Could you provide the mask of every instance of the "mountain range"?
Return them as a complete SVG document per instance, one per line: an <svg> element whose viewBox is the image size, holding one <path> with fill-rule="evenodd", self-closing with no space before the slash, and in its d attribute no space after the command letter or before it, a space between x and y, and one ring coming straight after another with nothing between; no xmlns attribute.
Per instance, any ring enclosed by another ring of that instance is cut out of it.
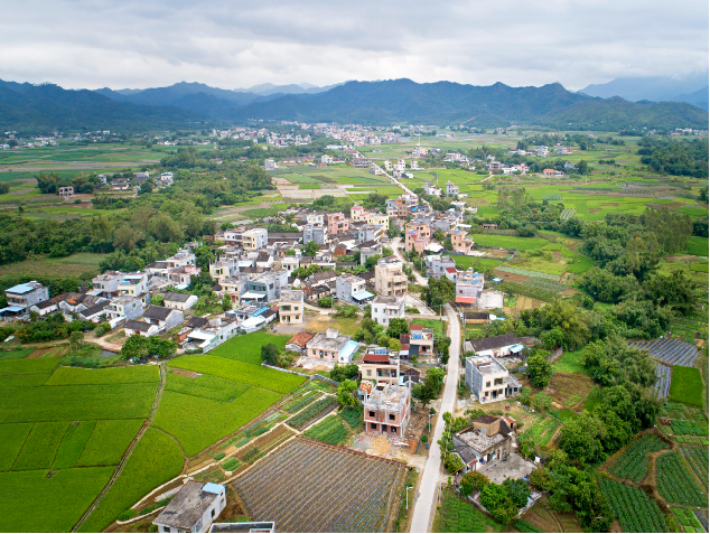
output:
<svg viewBox="0 0 710 534"><path fill-rule="evenodd" d="M476 86L447 82L420 84L407 79L371 82L350 82L316 92L262 94L214 88L204 84L183 82L166 87L137 90L66 90L51 84L35 85L0 81L0 126L3 130L34 131L85 129L135 130L180 127L208 122L213 125L243 123L251 120L297 120L309 122L356 122L372 124L413 123L443 124L462 123L478 127L486 127L525 124L545 126L561 129L614 130L624 128L669 128L680 127L707 128L708 112L686 103L672 102L653 103L648 101L633 103L618 97L600 98L568 91L558 83L537 87L512 87L499 83L489 86ZM278 86L257 86L256 89L266 93Z"/></svg>
<svg viewBox="0 0 710 534"><path fill-rule="evenodd" d="M646 100L656 102L668 101L675 102L686 102L702 108L708 110L708 96L709 92L708 71L692 73L685 76L673 77L630 77L618 78L604 84L591 84L579 92L587 95L605 98L616 96L635 102Z"/></svg>

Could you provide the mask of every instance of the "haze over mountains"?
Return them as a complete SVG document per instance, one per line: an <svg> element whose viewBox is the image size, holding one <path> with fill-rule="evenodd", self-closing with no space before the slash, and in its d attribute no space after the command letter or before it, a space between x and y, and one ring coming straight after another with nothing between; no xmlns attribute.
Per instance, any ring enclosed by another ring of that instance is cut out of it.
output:
<svg viewBox="0 0 710 534"><path fill-rule="evenodd" d="M678 127L707 128L708 112L686 103L671 102L651 103L633 103L618 97L604 99L568 91L558 83L538 87L512 87L499 83L489 86L475 86L449 82L419 84L408 79L372 82L349 82L330 88L299 87L263 85L249 88L262 93L235 91L211 87L204 84L182 82L171 86L141 90L66 90L54 85L37 85L0 82L0 128L17 130L85 129L137 129L187 126L191 123L227 124L245 122L251 119L349 122L384 124L400 122L438 124L461 123L482 127L528 124L564 129L615 130L623 128L671 128ZM302 90L298 93L271 92L276 91Z"/></svg>
<svg viewBox="0 0 710 534"><path fill-rule="evenodd" d="M686 102L702 108L708 110L708 96L709 92L708 79L708 71L677 77L627 77L615 79L605 84L592 84L578 92L592 96L606 98L617 96L633 102L645 100L657 102L665 101Z"/></svg>

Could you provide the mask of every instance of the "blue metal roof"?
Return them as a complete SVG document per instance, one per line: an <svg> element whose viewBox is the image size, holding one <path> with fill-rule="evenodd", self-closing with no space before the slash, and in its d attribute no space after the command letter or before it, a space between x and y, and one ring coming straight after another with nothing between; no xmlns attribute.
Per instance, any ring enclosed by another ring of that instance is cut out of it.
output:
<svg viewBox="0 0 710 534"><path fill-rule="evenodd" d="M204 485L202 489L203 491L216 494L219 495L225 490L225 486L209 482Z"/></svg>
<svg viewBox="0 0 710 534"><path fill-rule="evenodd" d="M22 294L32 292L37 288L31 283L25 283L23 284L19 284L6 290L8 292L18 294Z"/></svg>
<svg viewBox="0 0 710 534"><path fill-rule="evenodd" d="M368 291L360 291L358 292L357 292L352 295L353 299L360 301L361 300L365 300L365 299L374 297L374 295Z"/></svg>

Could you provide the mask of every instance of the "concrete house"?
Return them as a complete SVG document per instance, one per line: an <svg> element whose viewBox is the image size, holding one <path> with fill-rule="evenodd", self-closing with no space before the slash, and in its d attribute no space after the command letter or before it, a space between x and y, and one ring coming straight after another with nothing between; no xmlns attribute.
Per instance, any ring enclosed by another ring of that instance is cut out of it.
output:
<svg viewBox="0 0 710 534"><path fill-rule="evenodd" d="M302 331L297 334L286 343L285 348L286 350L299 353L306 356L307 347L307 343L312 339L313 339L314 335L306 331Z"/></svg>
<svg viewBox="0 0 710 534"><path fill-rule="evenodd" d="M396 385L387 385L381 388L375 388L366 398L364 402L364 417L366 432L381 432L393 437L403 439L411 414L411 394L408 388Z"/></svg>
<svg viewBox="0 0 710 534"><path fill-rule="evenodd" d="M285 290L281 292L281 296L278 304L279 318L280 324L302 324L304 316L304 298L303 291L297 290Z"/></svg>
<svg viewBox="0 0 710 534"><path fill-rule="evenodd" d="M166 308L181 310L185 311L191 309L197 303L199 299L196 295L174 292L168 292L164 294L164 304Z"/></svg>
<svg viewBox="0 0 710 534"><path fill-rule="evenodd" d="M328 237L328 226L319 226L312 224L306 224L303 229L303 243L306 244L310 242L310 241L314 241L320 246L327 244L329 240Z"/></svg>
<svg viewBox="0 0 710 534"><path fill-rule="evenodd" d="M375 296L366 289L366 281L354 275L343 275L336 278L336 297L343 302L353 304L361 304L368 301Z"/></svg>
<svg viewBox="0 0 710 534"><path fill-rule="evenodd" d="M142 298L147 304L149 296L149 278L148 273L139 272L135 273L122 273L122 279L118 286L119 291L119 295L127 296L137 298Z"/></svg>
<svg viewBox="0 0 710 534"><path fill-rule="evenodd" d="M483 415L473 421L472 425L456 433L453 437L454 448L453 453L458 455L462 460L465 466L463 472L475 471L480 467L495 459L505 459L513 450L513 443L512 439L513 431L507 418L488 415Z"/></svg>
<svg viewBox="0 0 710 534"><path fill-rule="evenodd" d="M397 355L391 356L388 350L382 347L368 348L368 352L363 356L363 363L359 365L361 379L371 381L375 384L398 385L400 374L400 360Z"/></svg>
<svg viewBox="0 0 710 534"><path fill-rule="evenodd" d="M405 302L404 298L396 297L390 297L378 295L372 302L371 307L371 311L372 319L379 324L383 325L385 329L389 326L391 319L405 317Z"/></svg>
<svg viewBox="0 0 710 534"><path fill-rule="evenodd" d="M466 341L465 346L466 351L474 352L478 356L484 356L501 357L520 354L523 350L524 346L513 333L479 339Z"/></svg>
<svg viewBox="0 0 710 534"><path fill-rule="evenodd" d="M455 269L455 261L450 256L430 255L426 257L426 276L432 276L436 279L446 275L446 268L451 267Z"/></svg>
<svg viewBox="0 0 710 534"><path fill-rule="evenodd" d="M261 228L253 228L242 233L242 243L245 251L254 251L266 247L268 240L268 230Z"/></svg>
<svg viewBox="0 0 710 534"><path fill-rule="evenodd" d="M308 358L316 358L329 361L340 364L346 364L350 362L359 345L357 342L350 340L349 336L339 334L337 329L329 329L324 333L319 333L306 344Z"/></svg>
<svg viewBox="0 0 710 534"><path fill-rule="evenodd" d="M334 236L341 234L347 233L349 228L349 222L347 217L342 213L328 213L327 216L327 223L328 231L329 235Z"/></svg>
<svg viewBox="0 0 710 534"><path fill-rule="evenodd" d="M485 283L485 278L483 274L475 272L470 267L466 272L458 275L456 286L455 300L457 304L467 306L472 306L476 305L479 294L483 291Z"/></svg>
<svg viewBox="0 0 710 534"><path fill-rule="evenodd" d="M144 310L143 319L147 322L158 327L160 332L165 332L182 323L184 319L184 315L182 311L177 309L172 309L165 307L150 305Z"/></svg>
<svg viewBox="0 0 710 534"><path fill-rule="evenodd" d="M108 271L92 279L92 284L93 290L103 297L108 298L112 298L120 295L119 286L123 279L123 274L116 271Z"/></svg>
<svg viewBox="0 0 710 534"><path fill-rule="evenodd" d="M33 281L16 285L5 290L5 294L8 306L0 310L0 315L11 317L19 317L28 314L30 307L39 303L49 300L49 291L44 285L36 281Z"/></svg>
<svg viewBox="0 0 710 534"><path fill-rule="evenodd" d="M451 237L452 247L455 252L459 252L464 254L468 254L472 251L474 246L474 242L472 238L468 236L466 231L460 229L456 229L451 232Z"/></svg>
<svg viewBox="0 0 710 534"><path fill-rule="evenodd" d="M124 326L124 331L127 338L133 335L140 335L146 337L148 337L161 334L158 325L148 323L144 321L130 319L125 321Z"/></svg>
<svg viewBox="0 0 710 534"><path fill-rule="evenodd" d="M515 377L509 373L505 367L492 356L474 356L466 359L465 372L465 383L481 403L486 403L504 400L510 396L516 394L520 391L521 385Z"/></svg>
<svg viewBox="0 0 710 534"><path fill-rule="evenodd" d="M395 296L402 297L407 293L408 277L403 271L403 262L395 256L391 256L379 259L375 268L375 289L378 294L385 296Z"/></svg>
<svg viewBox="0 0 710 534"><path fill-rule="evenodd" d="M368 224L364 224L357 229L357 243L364 243L370 241L380 242L382 238L384 233L383 227L379 225Z"/></svg>
<svg viewBox="0 0 710 534"><path fill-rule="evenodd" d="M121 295L110 300L110 302L106 308L106 315L110 320L129 319L138 319L143 316L144 303L142 298L125 295Z"/></svg>
<svg viewBox="0 0 710 534"><path fill-rule="evenodd" d="M159 533L201 533L208 532L213 523L219 516L226 506L226 488L222 485L211 483L204 484L194 480L189 480L180 490L152 523L157 526Z"/></svg>

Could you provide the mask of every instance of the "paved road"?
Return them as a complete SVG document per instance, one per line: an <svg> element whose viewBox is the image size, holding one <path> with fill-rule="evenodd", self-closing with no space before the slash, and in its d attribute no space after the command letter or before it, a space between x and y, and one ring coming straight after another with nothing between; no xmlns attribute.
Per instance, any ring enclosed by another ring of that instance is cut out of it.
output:
<svg viewBox="0 0 710 534"><path fill-rule="evenodd" d="M444 428L444 420L439 416L434 430L428 458L421 476L419 491L415 497L413 507L413 513L410 532L415 533L430 532L433 515L437 503L441 470L440 448L438 442L442 436ZM460 330L459 320L455 311L448 303L446 309L449 327L448 334L452 341L444 392L441 407L441 414L447 411L453 413L456 401L459 372Z"/></svg>

